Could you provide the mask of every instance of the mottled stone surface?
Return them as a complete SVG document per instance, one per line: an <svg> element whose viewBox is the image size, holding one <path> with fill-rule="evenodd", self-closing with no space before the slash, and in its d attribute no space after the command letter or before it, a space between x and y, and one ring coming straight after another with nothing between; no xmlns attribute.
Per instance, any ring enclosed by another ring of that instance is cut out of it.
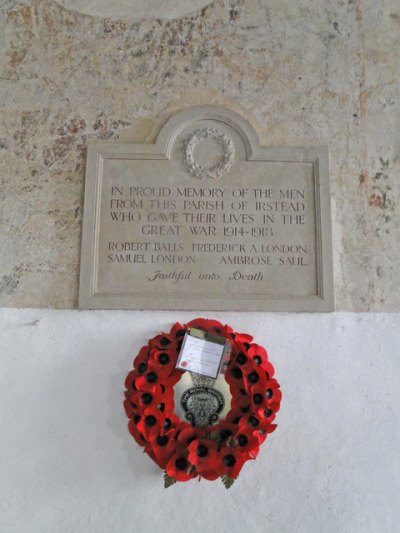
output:
<svg viewBox="0 0 400 533"><path fill-rule="evenodd" d="M144 18L164 18L171 19L186 15L201 8L212 2L209 0L120 0L113 2L109 0L56 0L57 3L67 9L94 16L101 16L113 18L129 17L130 20L140 20Z"/></svg>
<svg viewBox="0 0 400 533"><path fill-rule="evenodd" d="M76 307L77 297L86 142L92 139L150 142L166 118L175 111L189 105L214 103L239 112L251 122L265 145L330 145L337 309L388 311L400 309L399 122L400 7L397 1L322 1L256 0L217 0L192 13L173 19L104 18L101 5L89 15L62 7L59 2L47 0L2 1L0 9L1 100L3 104L0 129L1 176L0 299L1 306L30 307Z"/></svg>

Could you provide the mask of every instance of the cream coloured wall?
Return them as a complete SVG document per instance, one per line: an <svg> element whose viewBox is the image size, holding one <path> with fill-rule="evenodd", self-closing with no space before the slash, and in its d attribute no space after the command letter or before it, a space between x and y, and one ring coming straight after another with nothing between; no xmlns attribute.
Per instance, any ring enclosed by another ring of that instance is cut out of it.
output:
<svg viewBox="0 0 400 533"><path fill-rule="evenodd" d="M267 347L283 392L282 408L277 419L278 427L263 446L257 461L246 464L239 479L228 492L220 482L190 482L164 490L161 472L130 437L122 404L125 377L140 346L161 329L169 329L174 320L187 321L197 315L189 313L141 312L93 312L2 309L0 313L1 342L0 395L0 446L1 452L0 531L6 533L169 533L189 531L200 533L211 531L238 533L249 531L257 533L396 533L400 516L398 501L400 472L398 403L400 395L399 338L400 314L280 314L244 313L202 314L229 322L235 329L253 334L258 342Z"/></svg>

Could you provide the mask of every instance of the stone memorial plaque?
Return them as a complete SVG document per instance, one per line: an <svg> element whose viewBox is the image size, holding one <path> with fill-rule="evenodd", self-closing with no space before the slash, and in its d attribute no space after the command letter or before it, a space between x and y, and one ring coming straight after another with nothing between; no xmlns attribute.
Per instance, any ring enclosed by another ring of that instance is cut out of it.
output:
<svg viewBox="0 0 400 533"><path fill-rule="evenodd" d="M161 131L155 144L147 145L97 142L89 146L86 178L79 303L80 308L160 309L254 311L329 311L334 309L329 178L327 149L318 147L262 147L249 123L237 114L214 106L202 106L185 110L170 118Z"/></svg>

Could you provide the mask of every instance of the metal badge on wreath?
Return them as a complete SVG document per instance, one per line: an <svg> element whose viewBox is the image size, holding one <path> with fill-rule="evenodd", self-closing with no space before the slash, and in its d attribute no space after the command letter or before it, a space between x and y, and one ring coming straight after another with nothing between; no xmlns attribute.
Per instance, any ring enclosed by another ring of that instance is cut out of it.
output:
<svg viewBox="0 0 400 533"><path fill-rule="evenodd" d="M191 423L193 427L206 427L217 422L220 414L224 408L225 402L223 394L214 388L215 379L200 375L193 372L189 372L194 386L184 391L180 401L183 410L184 410L186 419Z"/></svg>

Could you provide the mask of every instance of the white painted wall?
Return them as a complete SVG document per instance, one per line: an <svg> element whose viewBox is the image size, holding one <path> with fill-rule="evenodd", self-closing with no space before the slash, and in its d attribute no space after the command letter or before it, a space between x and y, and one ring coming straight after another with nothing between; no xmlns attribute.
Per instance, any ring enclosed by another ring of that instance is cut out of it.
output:
<svg viewBox="0 0 400 533"><path fill-rule="evenodd" d="M190 313L138 312L93 312L1 309L0 314L1 343L0 390L0 532L142 533L189 532L339 532L382 533L399 531L400 453L399 401L400 395L400 314L206 314L229 323L236 329L253 334L258 342L268 348L283 390L282 408L278 420L279 427L264 445L257 461L246 464L237 483L228 491L218 482L189 482L164 490L161 472L131 439L122 406L124 378L139 347L159 330L169 328L174 320L186 321L198 315Z"/></svg>

